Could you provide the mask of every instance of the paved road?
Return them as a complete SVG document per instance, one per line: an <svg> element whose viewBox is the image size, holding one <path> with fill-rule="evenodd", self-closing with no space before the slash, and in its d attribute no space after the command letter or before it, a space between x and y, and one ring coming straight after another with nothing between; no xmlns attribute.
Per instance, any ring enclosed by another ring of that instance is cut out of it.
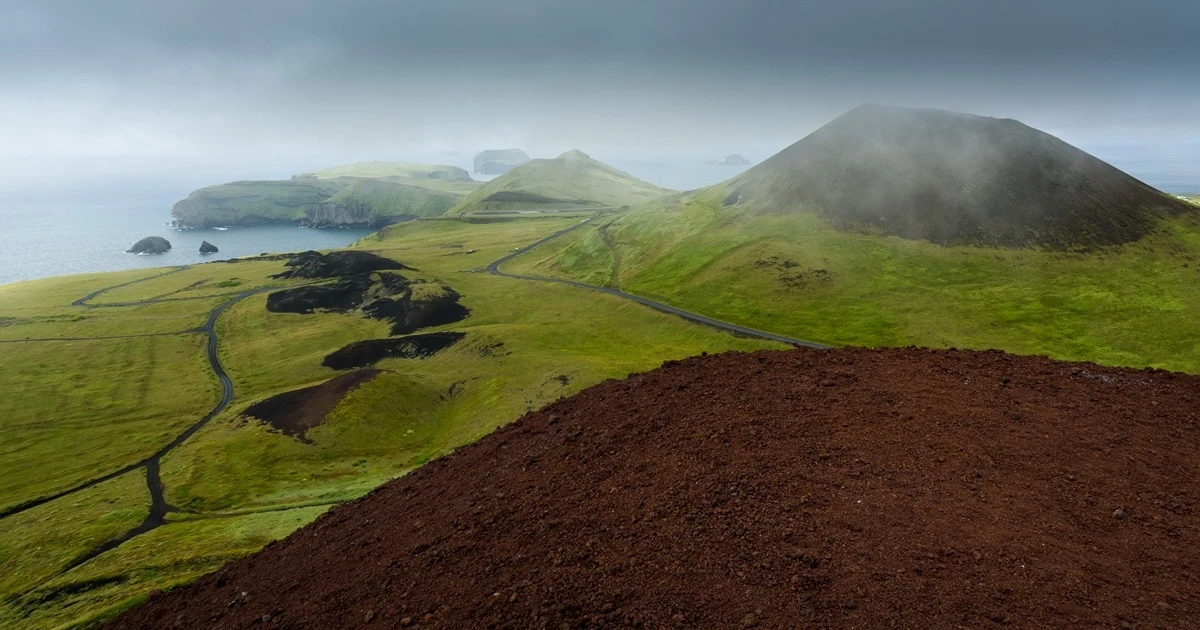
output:
<svg viewBox="0 0 1200 630"><path fill-rule="evenodd" d="M512 252L491 263L486 267L489 273L500 276L532 281L559 283L608 294L634 301L659 311L675 315L690 321L710 326L739 335L760 338L789 344L821 349L827 349L831 347L810 341L802 340L725 322L615 289L566 279L506 273L500 270L501 265L537 247L590 223L593 219L586 219L574 225Z"/></svg>
<svg viewBox="0 0 1200 630"><path fill-rule="evenodd" d="M128 472L144 466L146 470L147 485L152 501L150 512L141 524L119 536L102 544L75 560L62 571L65 572L117 547L131 539L165 524L165 515L175 509L166 502L160 475L160 462L163 457L182 444L228 407L233 398L233 383L221 364L218 351L219 340L215 328L216 322L225 311L238 302L251 296L278 288L266 287L242 292L218 306L211 312L203 327L203 331L208 335L207 354L211 369L217 376L221 386L221 396L217 404L203 417L150 457L124 470ZM59 494L55 498L100 483L103 479L91 482L74 490ZM109 474L105 479L110 479L122 473Z"/></svg>
<svg viewBox="0 0 1200 630"><path fill-rule="evenodd" d="M200 329L186 332L202 333L208 336L207 355L212 371L216 374L221 385L221 397L211 411L158 451L147 458L60 492L10 507L0 513L0 519L13 515L90 488L143 467L147 469L147 483L152 501L151 511L142 524L119 537L108 542L75 562L72 566L77 566L137 535L151 530L163 524L165 515L171 508L166 502L159 473L159 465L161 458L187 440L228 406L233 396L233 384L220 362L218 351L219 340L215 330L216 321L231 306L244 299L278 287L267 287L240 292L211 311L205 323ZM74 306L85 306L87 301L110 289L131 284L131 282L100 290L76 301ZM134 282L143 281L160 276L152 276ZM67 339L53 339L57 341L67 341Z"/></svg>

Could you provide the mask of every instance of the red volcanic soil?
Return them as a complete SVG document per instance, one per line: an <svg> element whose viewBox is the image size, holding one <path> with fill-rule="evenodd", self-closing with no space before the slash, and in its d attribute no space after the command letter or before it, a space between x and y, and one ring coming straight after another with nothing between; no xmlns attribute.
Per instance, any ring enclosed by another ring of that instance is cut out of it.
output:
<svg viewBox="0 0 1200 630"><path fill-rule="evenodd" d="M1200 377L985 352L851 349L724 354L669 363L655 371L601 384L524 417L481 440L332 511L286 539L192 584L155 597L113 622L113 628L342 628L353 627L510 628L646 627L651 628L786 628L1195 627L1200 616L1200 539L1197 534L1200 487Z"/></svg>

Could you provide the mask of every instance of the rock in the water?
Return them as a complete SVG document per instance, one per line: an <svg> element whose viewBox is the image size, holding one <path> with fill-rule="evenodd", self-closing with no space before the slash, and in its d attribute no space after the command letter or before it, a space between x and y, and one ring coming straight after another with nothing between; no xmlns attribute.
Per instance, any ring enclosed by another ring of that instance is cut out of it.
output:
<svg viewBox="0 0 1200 630"><path fill-rule="evenodd" d="M203 254L215 253L219 251L217 247L206 241L202 241L199 250L200 253Z"/></svg>
<svg viewBox="0 0 1200 630"><path fill-rule="evenodd" d="M491 150L485 150L474 157L474 172L484 174L492 174L497 175L502 174L520 165L530 161L530 157L523 151L515 149Z"/></svg>
<svg viewBox="0 0 1200 630"><path fill-rule="evenodd" d="M171 243L164 238L157 236L150 236L142 239L135 243L126 253L149 254L161 254L171 250Z"/></svg>

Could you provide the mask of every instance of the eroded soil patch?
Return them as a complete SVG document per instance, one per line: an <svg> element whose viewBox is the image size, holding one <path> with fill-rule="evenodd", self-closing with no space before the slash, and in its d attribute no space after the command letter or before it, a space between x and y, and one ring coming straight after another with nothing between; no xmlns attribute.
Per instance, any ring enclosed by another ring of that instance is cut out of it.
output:
<svg viewBox="0 0 1200 630"><path fill-rule="evenodd" d="M321 424L332 409L352 390L380 374L380 370L364 369L340 375L321 384L280 394L249 406L243 413L266 423L283 433L306 443L313 443L306 436L307 431Z"/></svg>
<svg viewBox="0 0 1200 630"><path fill-rule="evenodd" d="M394 339L377 339L354 342L326 356L322 364L332 369L339 370L370 366L385 358L425 359L455 344L464 337L466 333L454 332L439 332L413 335Z"/></svg>

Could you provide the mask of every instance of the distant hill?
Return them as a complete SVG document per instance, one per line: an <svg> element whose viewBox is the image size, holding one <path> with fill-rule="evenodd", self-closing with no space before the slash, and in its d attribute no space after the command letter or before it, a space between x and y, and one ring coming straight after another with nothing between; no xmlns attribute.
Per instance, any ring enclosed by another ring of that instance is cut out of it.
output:
<svg viewBox="0 0 1200 630"><path fill-rule="evenodd" d="M753 211L777 213L814 209L839 227L870 230L943 244L973 244L1011 247L1038 246L1060 249L1108 245L1134 241L1144 235L1157 218L1190 211L1190 207L1057 138L1016 121L942 111L868 105L854 109L729 182L729 204L739 203Z"/></svg>
<svg viewBox="0 0 1200 630"><path fill-rule="evenodd" d="M494 175L502 174L531 160L530 156L520 149L513 148L498 150L485 150L475 156L473 163L474 173Z"/></svg>
<svg viewBox="0 0 1200 630"><path fill-rule="evenodd" d="M752 164L749 160L742 156L737 154L732 154L722 158L709 161L706 164L716 166L746 166Z"/></svg>
<svg viewBox="0 0 1200 630"><path fill-rule="evenodd" d="M581 151L573 150L565 153L554 159L532 160L487 183L464 198L449 213L516 210L534 208L551 209L581 207L636 205L661 196L669 192L591 158Z"/></svg>
<svg viewBox="0 0 1200 630"><path fill-rule="evenodd" d="M322 179L332 179L340 177L381 178L400 177L424 180L472 181L468 172L460 167L445 165L433 165L391 162L371 161L333 167L309 173L294 175L293 179L307 178Z"/></svg>
<svg viewBox="0 0 1200 630"><path fill-rule="evenodd" d="M289 180L243 181L205 187L193 192L173 207L172 214L177 225L190 228L291 223L323 227L366 226L377 227L401 220L442 214L466 194L479 186L464 169L452 166L380 162L364 162L295 175Z"/></svg>

